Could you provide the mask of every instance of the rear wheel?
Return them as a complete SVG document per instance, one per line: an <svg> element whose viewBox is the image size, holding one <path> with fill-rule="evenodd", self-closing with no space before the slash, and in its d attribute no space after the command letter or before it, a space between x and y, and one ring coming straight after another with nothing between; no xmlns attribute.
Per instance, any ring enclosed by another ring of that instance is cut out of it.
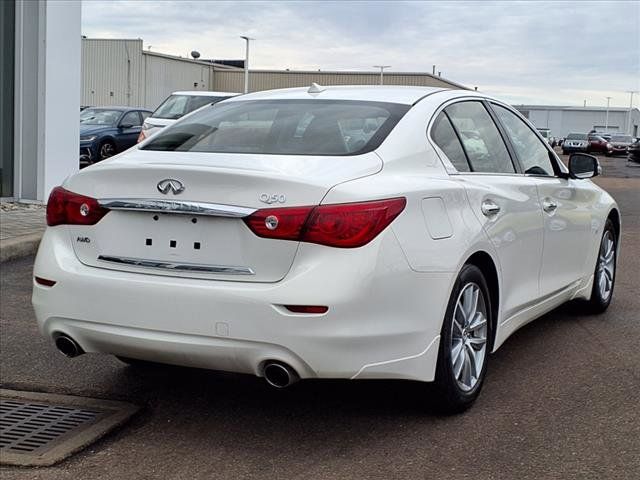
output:
<svg viewBox="0 0 640 480"><path fill-rule="evenodd" d="M617 240L615 230L612 221L607 218L601 241L595 268L591 298L589 302L589 310L594 313L602 313L607 309L612 299L615 282L617 250Z"/></svg>
<svg viewBox="0 0 640 480"><path fill-rule="evenodd" d="M465 265L458 276L451 295L442 328L435 382L437 394L436 403L442 410L452 413L461 412L469 408L479 395L486 374L488 350L491 331L491 309L489 292L486 281L480 269L474 265Z"/></svg>
<svg viewBox="0 0 640 480"><path fill-rule="evenodd" d="M101 143L99 147L98 154L99 160L103 160L112 156L116 154L116 148L114 143L110 140L106 140Z"/></svg>

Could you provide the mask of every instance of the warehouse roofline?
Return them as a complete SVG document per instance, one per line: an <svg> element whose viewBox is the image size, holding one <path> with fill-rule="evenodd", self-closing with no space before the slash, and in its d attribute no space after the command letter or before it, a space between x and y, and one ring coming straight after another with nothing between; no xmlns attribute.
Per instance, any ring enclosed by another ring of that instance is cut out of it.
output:
<svg viewBox="0 0 640 480"><path fill-rule="evenodd" d="M592 112L596 111L601 112L606 112L608 108L609 112L628 112L630 108L626 107L603 107L589 106L585 107L577 106L563 106L541 105L513 105L516 109L539 110L554 110L577 111L581 111ZM631 109L640 112L639 108L634 107Z"/></svg>

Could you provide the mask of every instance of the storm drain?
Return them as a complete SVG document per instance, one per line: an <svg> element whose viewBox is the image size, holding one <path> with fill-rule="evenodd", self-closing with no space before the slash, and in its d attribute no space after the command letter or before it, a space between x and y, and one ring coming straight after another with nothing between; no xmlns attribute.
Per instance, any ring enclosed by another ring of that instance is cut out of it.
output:
<svg viewBox="0 0 640 480"><path fill-rule="evenodd" d="M0 390L0 463L18 465L51 465L82 449L125 421L138 409L134 406L126 403L78 397Z"/></svg>

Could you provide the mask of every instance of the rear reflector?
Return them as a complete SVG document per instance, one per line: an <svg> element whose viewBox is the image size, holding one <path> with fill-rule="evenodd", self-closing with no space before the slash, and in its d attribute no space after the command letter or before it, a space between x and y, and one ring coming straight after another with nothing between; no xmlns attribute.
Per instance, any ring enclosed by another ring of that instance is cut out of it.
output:
<svg viewBox="0 0 640 480"><path fill-rule="evenodd" d="M51 287L55 285L56 283L56 281L51 280L36 276L34 277L36 282L37 283L44 286Z"/></svg>
<svg viewBox="0 0 640 480"><path fill-rule="evenodd" d="M294 313L318 314L322 314L328 311L328 306L316 306L294 305L285 305L284 307L288 310Z"/></svg>
<svg viewBox="0 0 640 480"><path fill-rule="evenodd" d="M46 216L48 225L53 226L65 224L70 225L94 225L104 217L109 211L108 209L101 207L96 199L71 192L61 187L55 187L50 194L47 205Z"/></svg>
<svg viewBox="0 0 640 480"><path fill-rule="evenodd" d="M256 235L265 238L300 241L342 248L356 248L367 244L388 226L406 207L406 199L402 197L375 201L302 207L272 208L262 209L245 218L245 222Z"/></svg>

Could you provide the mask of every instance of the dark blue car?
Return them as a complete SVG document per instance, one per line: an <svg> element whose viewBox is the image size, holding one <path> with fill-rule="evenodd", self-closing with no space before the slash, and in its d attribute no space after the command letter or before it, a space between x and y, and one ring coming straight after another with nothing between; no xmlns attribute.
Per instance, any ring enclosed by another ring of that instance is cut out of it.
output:
<svg viewBox="0 0 640 480"><path fill-rule="evenodd" d="M152 112L145 109L129 107L91 107L83 110L80 114L80 168L105 159L136 144L137 139L144 121Z"/></svg>

